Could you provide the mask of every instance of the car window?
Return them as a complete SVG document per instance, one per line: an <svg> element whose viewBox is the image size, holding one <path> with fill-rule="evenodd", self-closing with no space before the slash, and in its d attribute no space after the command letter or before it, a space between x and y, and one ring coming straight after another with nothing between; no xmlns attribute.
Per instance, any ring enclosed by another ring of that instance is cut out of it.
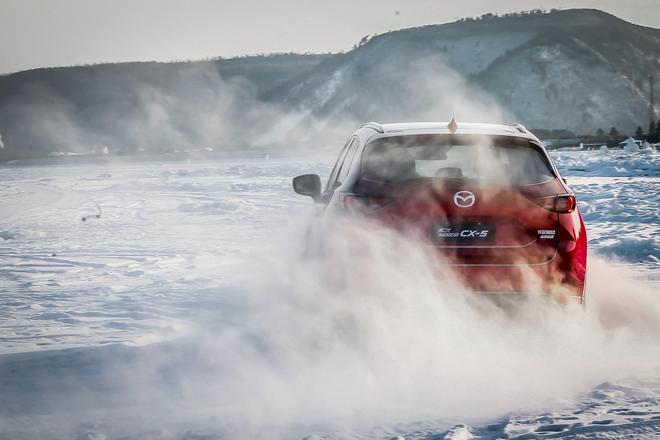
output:
<svg viewBox="0 0 660 440"><path fill-rule="evenodd" d="M331 172L327 182L325 192L332 191L336 181L343 162L347 152L352 142L352 137L344 146L341 151L339 156Z"/></svg>
<svg viewBox="0 0 660 440"><path fill-rule="evenodd" d="M447 178L470 179L503 184L507 183L520 185L544 182L555 177L547 159L538 148L529 142L511 139L467 138L440 136L413 136L409 135L377 139L365 148L362 165L362 174L365 178L378 181L402 181L421 178Z"/></svg>
<svg viewBox="0 0 660 440"><path fill-rule="evenodd" d="M338 175L337 182L338 184L343 183L350 170L359 142L359 141L356 135L352 139L344 160Z"/></svg>

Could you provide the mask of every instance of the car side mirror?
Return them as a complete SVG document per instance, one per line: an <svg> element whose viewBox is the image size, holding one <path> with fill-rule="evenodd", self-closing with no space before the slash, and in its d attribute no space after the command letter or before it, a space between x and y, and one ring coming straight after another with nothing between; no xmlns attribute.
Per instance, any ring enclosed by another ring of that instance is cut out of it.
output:
<svg viewBox="0 0 660 440"><path fill-rule="evenodd" d="M321 180L319 176L315 174L307 174L298 176L293 179L293 188L296 193L312 197L315 202L321 201Z"/></svg>

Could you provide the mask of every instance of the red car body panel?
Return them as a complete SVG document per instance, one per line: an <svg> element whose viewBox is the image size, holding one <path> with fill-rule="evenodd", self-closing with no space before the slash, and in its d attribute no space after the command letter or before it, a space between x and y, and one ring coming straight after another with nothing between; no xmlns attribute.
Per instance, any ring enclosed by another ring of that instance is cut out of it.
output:
<svg viewBox="0 0 660 440"><path fill-rule="evenodd" d="M412 235L436 249L445 263L452 265L457 275L473 290L488 292L523 292L534 286L564 297L572 296L582 302L586 268L586 232L579 210L568 213L551 212L533 202L536 198L569 193L559 177L547 182L519 187L481 186L473 182L457 180L426 182L414 182L404 187L399 186L379 192L389 203L377 209L363 210L360 214ZM438 224L462 224L477 225L487 223L495 225L496 235L493 241L486 243L444 243L433 239L433 227ZM471 207L457 207L452 198L460 191L469 191L474 194L476 201ZM357 191L364 187L363 183L356 186ZM546 234L550 230L555 234Z"/></svg>

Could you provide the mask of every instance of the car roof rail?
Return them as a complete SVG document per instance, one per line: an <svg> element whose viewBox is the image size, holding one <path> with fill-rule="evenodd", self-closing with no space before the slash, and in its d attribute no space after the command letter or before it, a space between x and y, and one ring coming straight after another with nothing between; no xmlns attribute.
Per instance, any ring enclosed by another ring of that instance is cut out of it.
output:
<svg viewBox="0 0 660 440"><path fill-rule="evenodd" d="M382 124L375 122L367 122L360 128L370 128L380 133L384 133L385 131L383 126L382 125Z"/></svg>
<svg viewBox="0 0 660 440"><path fill-rule="evenodd" d="M528 131L524 125L518 123L514 123L513 126L514 127L521 133L528 133Z"/></svg>

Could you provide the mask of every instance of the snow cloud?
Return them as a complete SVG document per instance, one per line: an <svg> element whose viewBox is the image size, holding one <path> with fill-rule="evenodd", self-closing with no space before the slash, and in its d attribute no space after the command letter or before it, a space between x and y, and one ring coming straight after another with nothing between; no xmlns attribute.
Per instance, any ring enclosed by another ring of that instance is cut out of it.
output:
<svg viewBox="0 0 660 440"><path fill-rule="evenodd" d="M309 432L361 432L395 420L403 425L431 419L439 425L459 414L462 420L490 418L523 407L542 407L587 391L603 381L642 373L659 366L651 360L660 358L658 346L660 302L652 288L613 269L601 258L591 267L587 311L576 305L560 305L537 295L510 309L467 293L450 271L436 267L433 256L410 240L380 229L357 226L341 230L323 256L310 254L303 233L298 231L281 237L279 245L246 265L233 289L241 300L233 306L226 303L184 339L135 350L117 347L83 355L99 370L65 380L50 371L41 380L58 382L69 390L66 402L51 401L59 411L77 409L71 419L61 418L56 422L38 419L63 433L99 430L117 436L147 431L152 425L171 433L184 429L190 422L220 436L262 438L302 437ZM98 407L102 403L111 407L101 415L82 409ZM126 411L127 402L140 405L140 413ZM99 421L97 427L78 424L89 418ZM107 388L108 393L90 393L89 389ZM70 362L78 362L74 351Z"/></svg>

